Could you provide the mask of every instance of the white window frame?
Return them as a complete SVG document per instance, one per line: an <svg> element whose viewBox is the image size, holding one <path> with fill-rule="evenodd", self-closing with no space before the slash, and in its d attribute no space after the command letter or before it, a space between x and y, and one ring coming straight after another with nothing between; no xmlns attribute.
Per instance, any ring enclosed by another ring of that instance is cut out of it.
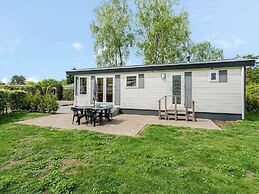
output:
<svg viewBox="0 0 259 194"><path fill-rule="evenodd" d="M209 73L208 78L209 82L214 83L218 83L219 81L219 70L210 70ZM216 80L211 80L211 75L212 73L216 73Z"/></svg>
<svg viewBox="0 0 259 194"><path fill-rule="evenodd" d="M78 89L77 87L78 91L78 94L81 95L88 95L88 77L86 76L78 76L79 80L78 79L79 84L78 82ZM86 80L86 94L82 94L81 91L81 78L85 78Z"/></svg>
<svg viewBox="0 0 259 194"><path fill-rule="evenodd" d="M138 88L139 81L138 78L138 74L133 74L129 75L126 75L125 80L125 87L129 89L132 89L130 88L134 89ZM132 76L135 76L136 78L136 86L127 86L127 78Z"/></svg>

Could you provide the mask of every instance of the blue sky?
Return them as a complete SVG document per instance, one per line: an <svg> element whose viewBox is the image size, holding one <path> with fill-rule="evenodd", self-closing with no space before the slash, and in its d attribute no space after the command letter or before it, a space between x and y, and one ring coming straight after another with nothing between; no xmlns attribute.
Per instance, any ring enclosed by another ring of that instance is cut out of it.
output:
<svg viewBox="0 0 259 194"><path fill-rule="evenodd" d="M58 79L65 79L65 71L70 69L74 66L80 68L95 67L95 59L93 49L94 40L90 31L89 26L94 19L93 9L100 5L102 1L82 0L36 0L0 0L0 79L5 81L10 79L12 75L17 74L25 75L30 80L39 80L51 77ZM190 18L191 37L194 42L198 42L208 40L212 42L214 46L223 48L225 53L225 58L230 58L234 57L238 54L244 55L250 53L255 54L259 54L259 0L216 0L212 1L204 0L183 0L179 2L183 9L188 11ZM132 53L127 64L142 64L141 58L137 57ZM129 0L131 6L134 0Z"/></svg>

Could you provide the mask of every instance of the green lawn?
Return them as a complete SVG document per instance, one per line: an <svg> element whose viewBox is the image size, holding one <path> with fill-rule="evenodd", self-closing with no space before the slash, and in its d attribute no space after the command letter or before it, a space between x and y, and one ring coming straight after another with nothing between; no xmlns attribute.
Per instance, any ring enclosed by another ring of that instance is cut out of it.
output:
<svg viewBox="0 0 259 194"><path fill-rule="evenodd" d="M259 115L249 115L249 119L254 121L246 121L227 126L226 130L218 131L161 126L156 125L146 128L139 137L120 137L84 131L78 131L56 130L49 128L11 124L14 121L41 116L41 114L35 114L15 113L0 119L0 193L61 193L65 192L86 193L194 193L258 193L259 189Z"/></svg>

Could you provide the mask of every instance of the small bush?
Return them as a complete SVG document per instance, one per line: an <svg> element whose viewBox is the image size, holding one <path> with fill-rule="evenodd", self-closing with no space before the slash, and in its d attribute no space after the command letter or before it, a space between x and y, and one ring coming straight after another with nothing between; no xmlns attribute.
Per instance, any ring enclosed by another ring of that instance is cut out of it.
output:
<svg viewBox="0 0 259 194"><path fill-rule="evenodd" d="M72 89L63 89L63 100L73 100L74 98L74 90Z"/></svg>
<svg viewBox="0 0 259 194"><path fill-rule="evenodd" d="M259 84L250 84L252 85L248 85L246 89L246 106L247 112L251 112L258 113L259 111Z"/></svg>
<svg viewBox="0 0 259 194"><path fill-rule="evenodd" d="M40 99L39 108L39 112L41 112L46 113L44 112L52 113L57 111L58 107L58 105L56 97L54 97L50 95L45 95Z"/></svg>
<svg viewBox="0 0 259 194"><path fill-rule="evenodd" d="M40 92L38 92L34 95L31 94L27 95L27 106L26 110L32 112L39 112L39 105L41 102L42 95L41 97Z"/></svg>
<svg viewBox="0 0 259 194"><path fill-rule="evenodd" d="M38 93L37 93L34 95L29 94L27 97L27 111L35 112L39 112L46 113L46 112L51 113L56 112L58 108L58 105L56 97L54 96L48 95L50 94L45 95L41 95Z"/></svg>

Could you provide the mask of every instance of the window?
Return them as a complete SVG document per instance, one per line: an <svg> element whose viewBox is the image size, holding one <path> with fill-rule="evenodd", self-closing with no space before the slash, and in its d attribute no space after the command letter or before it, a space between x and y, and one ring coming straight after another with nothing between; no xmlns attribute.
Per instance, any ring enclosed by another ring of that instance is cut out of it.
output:
<svg viewBox="0 0 259 194"><path fill-rule="evenodd" d="M218 82L218 71L216 70L212 70L210 71L209 72L209 81L212 82Z"/></svg>
<svg viewBox="0 0 259 194"><path fill-rule="evenodd" d="M97 78L97 101L99 102L103 102L104 100L103 94L104 90L103 89L104 85L104 81L103 78Z"/></svg>
<svg viewBox="0 0 259 194"><path fill-rule="evenodd" d="M228 79L227 72L227 70L213 70L209 71L209 81L212 82L226 83Z"/></svg>
<svg viewBox="0 0 259 194"><path fill-rule="evenodd" d="M173 75L172 85L173 87L172 86L173 100L173 104L175 104L175 95L176 97L177 104L181 104L181 75Z"/></svg>
<svg viewBox="0 0 259 194"><path fill-rule="evenodd" d="M126 79L126 87L137 87L137 76L127 76Z"/></svg>
<svg viewBox="0 0 259 194"><path fill-rule="evenodd" d="M219 82L222 83L226 83L228 79L227 76L228 78L227 74L227 70L219 70Z"/></svg>
<svg viewBox="0 0 259 194"><path fill-rule="evenodd" d="M80 78L80 94L87 94L87 78Z"/></svg>
<svg viewBox="0 0 259 194"><path fill-rule="evenodd" d="M211 73L211 81L216 81L217 77L217 74L215 73Z"/></svg>
<svg viewBox="0 0 259 194"><path fill-rule="evenodd" d="M106 78L106 102L113 102L113 79L111 76L110 78Z"/></svg>

